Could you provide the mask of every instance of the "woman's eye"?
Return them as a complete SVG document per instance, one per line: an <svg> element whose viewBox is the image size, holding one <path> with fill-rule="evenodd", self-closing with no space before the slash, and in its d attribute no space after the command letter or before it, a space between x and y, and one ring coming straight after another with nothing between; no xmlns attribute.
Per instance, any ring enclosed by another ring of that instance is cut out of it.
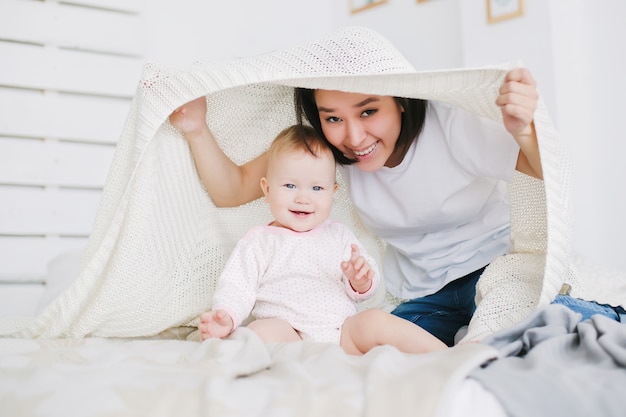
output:
<svg viewBox="0 0 626 417"><path fill-rule="evenodd" d="M373 109L369 109L362 112L361 116L364 117L368 117L374 114L378 110Z"/></svg>
<svg viewBox="0 0 626 417"><path fill-rule="evenodd" d="M337 117L332 116L327 118L326 117L326 121L329 123L336 123L340 121L341 120Z"/></svg>

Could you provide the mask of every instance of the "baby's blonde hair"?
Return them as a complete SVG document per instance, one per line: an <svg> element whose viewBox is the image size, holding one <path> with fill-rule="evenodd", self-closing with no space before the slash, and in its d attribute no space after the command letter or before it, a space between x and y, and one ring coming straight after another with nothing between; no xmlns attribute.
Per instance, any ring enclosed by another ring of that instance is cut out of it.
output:
<svg viewBox="0 0 626 417"><path fill-rule="evenodd" d="M332 158L334 158L331 150L326 142L318 134L312 127L304 125L293 125L286 128L279 133L273 141L268 151L268 164L271 165L273 159L277 154L286 153L297 151L308 153L316 157L320 157L325 154L329 155Z"/></svg>

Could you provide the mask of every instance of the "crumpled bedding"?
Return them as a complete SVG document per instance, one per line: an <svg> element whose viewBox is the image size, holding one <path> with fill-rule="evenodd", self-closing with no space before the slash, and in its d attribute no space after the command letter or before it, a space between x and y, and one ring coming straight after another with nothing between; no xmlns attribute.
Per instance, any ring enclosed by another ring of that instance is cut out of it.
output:
<svg viewBox="0 0 626 417"><path fill-rule="evenodd" d="M336 344L301 342L264 345L255 333L244 327L238 329L227 339L198 342L192 328L171 330L157 338L135 339L99 338L65 339L0 339L0 410L3 416L57 416L62 417L149 416L322 416L511 417L532 416L623 417L626 404L623 388L626 383L626 325L599 315L580 323L580 315L561 305L547 305L518 325L494 334L480 343L466 343L447 350L420 355L403 354L391 346L379 346L363 356L346 355Z"/></svg>
<svg viewBox="0 0 626 417"><path fill-rule="evenodd" d="M0 339L0 408L2 416L93 417L116 416L297 416L447 416L469 371L497 354L495 349L475 343L425 355L408 355L388 346L379 346L364 356L347 356L338 345L311 342L265 345L250 329L238 328L229 339L202 342L170 339L111 339L97 338L42 340ZM467 407L460 403L456 408L467 411Z"/></svg>
<svg viewBox="0 0 626 417"><path fill-rule="evenodd" d="M536 417L568 416L573 417L587 417L591 416L618 417L624 416L626 411L626 397L623 392L626 385L626 325L599 314L593 315L590 319L581 321L582 315L562 305L552 304L540 309L530 317L517 325L486 338L483 342L498 349L498 359L472 372L470 376L478 381L498 398L511 417L531 416Z"/></svg>

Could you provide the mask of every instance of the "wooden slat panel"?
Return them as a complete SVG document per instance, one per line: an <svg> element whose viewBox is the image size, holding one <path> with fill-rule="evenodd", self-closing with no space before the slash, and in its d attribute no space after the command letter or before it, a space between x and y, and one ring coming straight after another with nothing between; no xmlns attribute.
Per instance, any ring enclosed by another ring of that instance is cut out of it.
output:
<svg viewBox="0 0 626 417"><path fill-rule="evenodd" d="M0 138L0 184L35 185L43 185L96 188L102 188L110 167L114 152L114 146L95 145L49 141Z"/></svg>
<svg viewBox="0 0 626 417"><path fill-rule="evenodd" d="M0 236L0 259L2 259L0 271L0 282L13 281L45 281L49 263L59 255L83 249L87 243L87 238L39 237Z"/></svg>
<svg viewBox="0 0 626 417"><path fill-rule="evenodd" d="M76 141L81 141L101 143L116 143L121 134L131 101L127 99L114 99L114 98L51 94L43 94L39 91L0 88L0 136L11 136L41 138L53 138Z"/></svg>
<svg viewBox="0 0 626 417"><path fill-rule="evenodd" d="M15 317L25 317L34 316L40 299L45 290L45 285L0 285L0 318Z"/></svg>
<svg viewBox="0 0 626 417"><path fill-rule="evenodd" d="M47 184L75 187L101 187L113 154L113 146L88 145L84 142L116 144L144 63L139 57L145 49L140 12L145 7L144 0L94 0L46 1L2 0L0 7L0 129L0 182L30 185ZM41 285L5 284L11 282L40 281L47 278L48 263L62 253L85 247L101 195L99 190L10 186L0 186L0 316L32 315L45 288ZM42 141L26 138L47 138Z"/></svg>
<svg viewBox="0 0 626 417"><path fill-rule="evenodd" d="M44 189L29 187L8 187L0 186L0 234L5 235L65 235L88 236L91 230L100 199L101 192L90 190Z"/></svg>
<svg viewBox="0 0 626 417"><path fill-rule="evenodd" d="M0 39L34 43L42 45L50 44L61 47L140 56L143 46L140 16L132 14L110 12L50 2L15 0L3 0L2 11L0 15Z"/></svg>
<svg viewBox="0 0 626 417"><path fill-rule="evenodd" d="M129 98L133 96L143 67L143 61L139 59L96 54L73 51L68 51L23 44L0 42L0 85L47 90L52 90Z"/></svg>
<svg viewBox="0 0 626 417"><path fill-rule="evenodd" d="M138 13L144 8L144 0L62 0L59 2L66 4L73 4L100 8L108 10L116 10L131 13Z"/></svg>

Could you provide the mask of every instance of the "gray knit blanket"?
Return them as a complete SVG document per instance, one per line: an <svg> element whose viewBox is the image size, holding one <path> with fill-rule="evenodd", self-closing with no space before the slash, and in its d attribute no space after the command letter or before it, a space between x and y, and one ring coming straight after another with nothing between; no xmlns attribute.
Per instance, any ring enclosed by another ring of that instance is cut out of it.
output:
<svg viewBox="0 0 626 417"><path fill-rule="evenodd" d="M626 416L626 323L622 323L597 314L582 322L581 315L561 305L548 305L540 309L530 317L516 326L494 334L482 341L499 350L499 358L473 371L469 376L480 382L498 398L510 416L554 417L559 416L577 417Z"/></svg>

